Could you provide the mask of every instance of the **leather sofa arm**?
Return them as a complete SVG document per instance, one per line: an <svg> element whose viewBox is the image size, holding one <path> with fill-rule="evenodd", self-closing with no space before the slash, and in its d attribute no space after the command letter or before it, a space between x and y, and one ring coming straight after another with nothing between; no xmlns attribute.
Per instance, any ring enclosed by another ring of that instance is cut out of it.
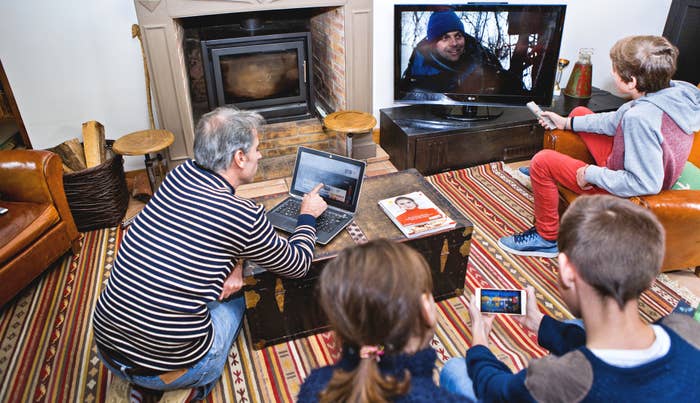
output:
<svg viewBox="0 0 700 403"><path fill-rule="evenodd" d="M595 163L585 144L576 133L568 130L557 130L545 131L543 145L543 149L550 149L567 155L571 157L585 162L591 164Z"/></svg>
<svg viewBox="0 0 700 403"><path fill-rule="evenodd" d="M642 196L629 198L631 201L649 209L655 214L666 230L666 253L663 265L663 271L667 271L697 266L700 261L700 218L700 190L667 190L657 195Z"/></svg>
<svg viewBox="0 0 700 403"><path fill-rule="evenodd" d="M62 172L60 162L58 161L59 173L52 169L51 157L59 158L50 152L35 150L13 150L0 152L0 198L10 201L41 203L54 203L49 183L50 179L56 181L58 175L62 183Z"/></svg>
<svg viewBox="0 0 700 403"><path fill-rule="evenodd" d="M659 210L666 212L674 216L681 217L688 214L688 218L696 216L700 219L700 190L677 190L671 189L655 195L637 196L629 198L634 203L647 208L655 212ZM700 228L699 226L693 228Z"/></svg>
<svg viewBox="0 0 700 403"><path fill-rule="evenodd" d="M63 186L63 174L62 163L59 156L51 152L42 150L12 150L0 152L0 199L12 201L54 204L62 220L68 223L70 236L77 235L77 231L65 194Z"/></svg>

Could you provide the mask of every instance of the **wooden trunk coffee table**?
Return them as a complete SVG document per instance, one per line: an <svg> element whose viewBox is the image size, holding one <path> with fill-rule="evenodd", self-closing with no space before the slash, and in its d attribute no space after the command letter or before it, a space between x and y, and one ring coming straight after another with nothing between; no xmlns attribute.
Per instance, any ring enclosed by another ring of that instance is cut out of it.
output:
<svg viewBox="0 0 700 403"><path fill-rule="evenodd" d="M355 221L367 239L386 238L406 243L420 252L425 258L431 269L433 280L433 294L436 300L462 295L472 235L473 225L415 169L405 171L367 178L361 190L360 203ZM316 245L312 265L306 277L299 279L282 278L253 265L246 265L243 289L247 308L246 315L253 345L256 349L327 330L327 321L316 299L316 283L325 263L336 256L342 249L357 244L345 229L335 239L325 246ZM455 228L408 240L378 206L378 200L420 190L457 223ZM255 199L268 210L285 198L287 193Z"/></svg>

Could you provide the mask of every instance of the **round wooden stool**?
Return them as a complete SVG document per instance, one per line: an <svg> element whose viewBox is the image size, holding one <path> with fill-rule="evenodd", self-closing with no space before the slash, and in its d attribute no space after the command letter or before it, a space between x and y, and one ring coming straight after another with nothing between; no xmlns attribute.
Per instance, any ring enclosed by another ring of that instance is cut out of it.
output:
<svg viewBox="0 0 700 403"><path fill-rule="evenodd" d="M371 137L372 132L377 122L374 116L368 113L352 110L347 111L340 111L332 113L326 116L323 123L327 129L339 132L345 133L346 156L352 157L353 151L352 147L353 143L353 136L361 134L367 134Z"/></svg>
<svg viewBox="0 0 700 403"><path fill-rule="evenodd" d="M170 131L153 129L134 132L123 136L114 142L112 149L118 154L131 156L138 155L144 155L146 168L151 189L154 193L162 181L167 171L167 162L159 152L171 145L174 141L174 136ZM157 153L156 158L151 158L150 153Z"/></svg>

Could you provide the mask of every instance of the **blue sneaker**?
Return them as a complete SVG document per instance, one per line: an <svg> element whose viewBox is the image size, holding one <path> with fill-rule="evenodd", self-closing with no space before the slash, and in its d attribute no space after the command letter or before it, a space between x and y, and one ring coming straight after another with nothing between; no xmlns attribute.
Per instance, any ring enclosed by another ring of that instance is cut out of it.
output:
<svg viewBox="0 0 700 403"><path fill-rule="evenodd" d="M521 166L523 167L519 167L518 170L523 174L529 177L530 175L530 168L525 166Z"/></svg>
<svg viewBox="0 0 700 403"><path fill-rule="evenodd" d="M552 241L546 240L540 236L534 227L533 227L521 233L499 239L498 244L502 249L513 254L525 256L535 256L552 258L558 256L558 246L556 241Z"/></svg>

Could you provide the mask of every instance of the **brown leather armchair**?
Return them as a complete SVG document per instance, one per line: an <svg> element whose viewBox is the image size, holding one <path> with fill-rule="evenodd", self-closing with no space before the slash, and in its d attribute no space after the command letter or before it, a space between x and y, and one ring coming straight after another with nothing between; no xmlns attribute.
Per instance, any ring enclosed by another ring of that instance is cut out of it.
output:
<svg viewBox="0 0 700 403"><path fill-rule="evenodd" d="M656 195L633 197L630 200L651 210L658 218L666 230L666 253L662 268L662 272L688 268L700 267L700 190L665 190ZM559 130L545 131L544 142L544 148L558 151L588 163L594 163L593 158L578 135L571 131ZM700 132L696 132L694 141L689 159L695 166L700 166ZM564 208L578 196L574 193L560 186L559 192L567 202Z"/></svg>
<svg viewBox="0 0 700 403"><path fill-rule="evenodd" d="M7 208L8 212L0 216L0 285L0 308L67 251L71 249L74 254L80 251L80 236L70 211L63 188L63 173L61 159L55 154L47 151L31 150L0 151L0 206Z"/></svg>

